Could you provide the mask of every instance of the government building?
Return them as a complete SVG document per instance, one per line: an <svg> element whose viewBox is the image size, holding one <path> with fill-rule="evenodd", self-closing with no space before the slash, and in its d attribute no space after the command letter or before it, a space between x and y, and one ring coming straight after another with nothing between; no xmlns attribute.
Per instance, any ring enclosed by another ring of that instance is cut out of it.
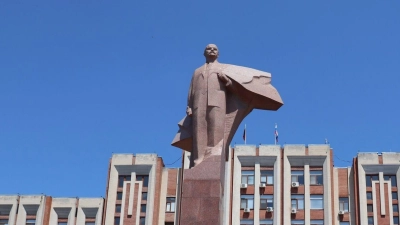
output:
<svg viewBox="0 0 400 225"><path fill-rule="evenodd" d="M262 145L258 146L248 145L237 145L231 149L229 159L225 164L224 196L220 205L223 224L230 225L300 225L399 225L398 175L400 175L400 153L392 152L360 152L353 158L351 167L334 167L332 150L329 145L313 145ZM181 192L184 169L189 169L189 153L185 151L182 155L182 168L171 168L165 167L163 159L155 154L113 154L110 160L105 190L106 198L60 198L43 195L0 195L0 225L179 225L188 225L179 222Z"/></svg>

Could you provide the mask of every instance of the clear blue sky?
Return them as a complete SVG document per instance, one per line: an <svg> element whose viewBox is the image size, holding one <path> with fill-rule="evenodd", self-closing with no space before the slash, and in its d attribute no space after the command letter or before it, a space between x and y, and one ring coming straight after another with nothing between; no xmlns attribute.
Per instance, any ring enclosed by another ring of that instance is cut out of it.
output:
<svg viewBox="0 0 400 225"><path fill-rule="evenodd" d="M185 114L187 92L192 72L204 62L203 49L209 43L216 43L220 49L220 62L247 66L272 73L272 83L279 91L286 104L278 111L253 111L242 123L232 143L242 144L243 123L247 124L248 144L274 144L274 124L278 123L280 144L322 144L327 137L335 153L335 166L350 166L348 162L360 151L400 151L399 89L400 79L400 1L232 1L221 3L214 1L101 1L87 0L81 1L0 1L0 170L2 174L0 194L45 194L60 197L91 197L105 195L108 163L112 153L156 153L163 157L166 164L171 163L180 157L180 150L169 145L177 130L177 123ZM171 166L179 167L179 162Z"/></svg>

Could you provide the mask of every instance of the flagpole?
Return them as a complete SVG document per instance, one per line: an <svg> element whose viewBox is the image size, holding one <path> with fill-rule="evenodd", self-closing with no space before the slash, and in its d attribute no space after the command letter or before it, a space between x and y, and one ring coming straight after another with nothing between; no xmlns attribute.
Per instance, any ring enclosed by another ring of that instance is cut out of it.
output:
<svg viewBox="0 0 400 225"><path fill-rule="evenodd" d="M277 123L275 123L275 127L274 138L274 142L276 146L277 143Z"/></svg>

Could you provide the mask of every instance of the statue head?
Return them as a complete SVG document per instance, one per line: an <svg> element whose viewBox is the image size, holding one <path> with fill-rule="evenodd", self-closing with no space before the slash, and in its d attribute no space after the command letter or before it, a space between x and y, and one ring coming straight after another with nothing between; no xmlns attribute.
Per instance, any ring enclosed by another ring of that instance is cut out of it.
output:
<svg viewBox="0 0 400 225"><path fill-rule="evenodd" d="M208 44L205 49L204 51L204 55L206 59L206 62L212 62L216 60L218 58L219 54L218 47L214 44Z"/></svg>

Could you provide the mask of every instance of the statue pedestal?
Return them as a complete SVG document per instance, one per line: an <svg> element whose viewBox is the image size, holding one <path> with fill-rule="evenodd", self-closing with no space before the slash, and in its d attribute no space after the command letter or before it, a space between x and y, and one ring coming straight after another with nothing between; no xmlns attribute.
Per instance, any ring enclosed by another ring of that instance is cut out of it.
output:
<svg viewBox="0 0 400 225"><path fill-rule="evenodd" d="M222 206L222 189L221 164L221 155L214 155L207 158L197 166L190 169L184 170L183 177L182 192L180 210L180 225L220 225L220 216L221 210L220 205Z"/></svg>

